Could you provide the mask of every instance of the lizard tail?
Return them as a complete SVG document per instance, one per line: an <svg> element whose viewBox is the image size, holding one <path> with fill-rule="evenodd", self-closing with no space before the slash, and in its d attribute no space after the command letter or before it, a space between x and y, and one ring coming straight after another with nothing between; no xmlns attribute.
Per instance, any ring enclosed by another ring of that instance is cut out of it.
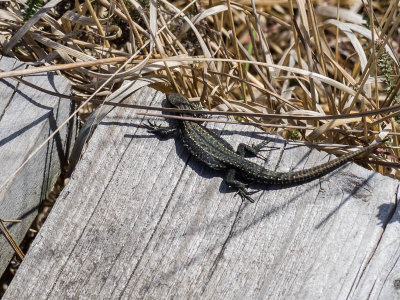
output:
<svg viewBox="0 0 400 300"><path fill-rule="evenodd" d="M368 152L372 151L382 145L386 140L379 143L372 144L359 150L350 152L344 155L333 160L315 167L298 171L292 172L278 173L279 175L274 183L277 184L299 183L307 181L312 180L325 174L343 165L354 158Z"/></svg>

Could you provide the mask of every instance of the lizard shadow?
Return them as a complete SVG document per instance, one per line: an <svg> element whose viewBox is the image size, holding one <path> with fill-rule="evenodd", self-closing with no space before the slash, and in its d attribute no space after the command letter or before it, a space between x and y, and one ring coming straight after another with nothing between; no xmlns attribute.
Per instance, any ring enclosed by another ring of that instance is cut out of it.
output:
<svg viewBox="0 0 400 300"><path fill-rule="evenodd" d="M235 193L237 189L228 185L225 180L225 170L214 170L188 153L182 144L179 139L175 138L175 147L177 156L181 159L186 160L187 158L187 165L200 176L208 179L216 177L220 177L222 181L219 187L219 192L223 194ZM263 183L252 182L239 177L242 181L248 184L248 188L252 190L260 191L260 192L268 190L272 191L291 188L302 185L306 183L314 181L322 177L328 178L333 176L348 164L344 164L336 169L327 172L315 178L308 179L301 182L283 185L275 184L271 184L267 185ZM255 144L265 140L265 133L254 131L243 131L214 129L213 131L221 136L221 137L237 135L251 138L251 140L255 141ZM273 151L283 151L281 147L285 145L285 141L281 139L268 136L268 139L275 145L267 150L268 154L267 161L269 160ZM299 161L297 161L293 168L295 168L308 158L309 151L303 155ZM255 159L250 157L245 157L263 166L264 161L255 161ZM269 168L272 170L276 169L279 163L279 159L275 167ZM159 137L161 141L166 138ZM279 144L279 148L275 146ZM298 195L301 196L302 192Z"/></svg>

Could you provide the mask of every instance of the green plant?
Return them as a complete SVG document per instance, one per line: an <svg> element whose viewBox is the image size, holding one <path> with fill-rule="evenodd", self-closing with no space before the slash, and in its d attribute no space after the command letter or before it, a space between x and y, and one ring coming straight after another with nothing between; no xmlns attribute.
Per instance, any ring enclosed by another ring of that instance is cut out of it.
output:
<svg viewBox="0 0 400 300"><path fill-rule="evenodd" d="M386 86L385 91L386 93L390 93L394 88L395 87L395 83L392 74L393 76L393 69L391 57L389 55L385 49L382 54L378 59L377 66L378 64L379 69L384 77L384 82ZM376 43L378 47L377 51L379 51L380 43L379 39Z"/></svg>
<svg viewBox="0 0 400 300"><path fill-rule="evenodd" d="M44 0L27 0L26 5L27 6L24 10L23 13L23 17L25 21L30 19L43 5Z"/></svg>
<svg viewBox="0 0 400 300"><path fill-rule="evenodd" d="M289 138L293 140L300 140L301 137L299 132L297 131L299 130L294 129L293 130L289 130L287 131L288 135Z"/></svg>

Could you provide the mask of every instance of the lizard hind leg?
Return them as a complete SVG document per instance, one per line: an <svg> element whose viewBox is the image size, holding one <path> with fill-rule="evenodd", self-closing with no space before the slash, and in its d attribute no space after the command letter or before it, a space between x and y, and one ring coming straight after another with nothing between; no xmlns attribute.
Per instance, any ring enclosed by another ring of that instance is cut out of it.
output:
<svg viewBox="0 0 400 300"><path fill-rule="evenodd" d="M254 191L250 192L246 188L248 185L236 179L235 178L236 169L229 169L226 174L225 182L231 187L237 188L239 190L236 194L240 196L243 200L247 200L253 203L255 202L253 198L249 196L255 193L259 192L259 190Z"/></svg>

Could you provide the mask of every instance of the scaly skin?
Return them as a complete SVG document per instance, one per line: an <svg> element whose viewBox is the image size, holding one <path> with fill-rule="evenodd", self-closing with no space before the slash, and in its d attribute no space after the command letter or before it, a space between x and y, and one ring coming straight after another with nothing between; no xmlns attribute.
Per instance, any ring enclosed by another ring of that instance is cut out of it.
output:
<svg viewBox="0 0 400 300"><path fill-rule="evenodd" d="M252 147L244 144L240 144L236 153L232 146L217 134L194 121L178 120L178 125L176 130L169 128L165 129L152 124L148 127L150 132L158 133L165 136L177 131L183 144L191 154L211 168L217 170L226 170L226 181L228 185L238 188L238 192L241 197L253 202L249 192L245 188L247 185L235 177L237 177L259 183L270 185L289 185L309 181L319 177L341 166L356 157L380 147L381 143L373 144L356 151L350 152L340 157L328 162L315 167L303 170L291 172L277 172L265 169L265 168L244 158L246 152L255 155L265 146L266 142L257 145ZM179 94L168 94L166 99L175 107L181 109L194 109L194 106L184 97ZM181 114L184 116L190 116L187 114Z"/></svg>

